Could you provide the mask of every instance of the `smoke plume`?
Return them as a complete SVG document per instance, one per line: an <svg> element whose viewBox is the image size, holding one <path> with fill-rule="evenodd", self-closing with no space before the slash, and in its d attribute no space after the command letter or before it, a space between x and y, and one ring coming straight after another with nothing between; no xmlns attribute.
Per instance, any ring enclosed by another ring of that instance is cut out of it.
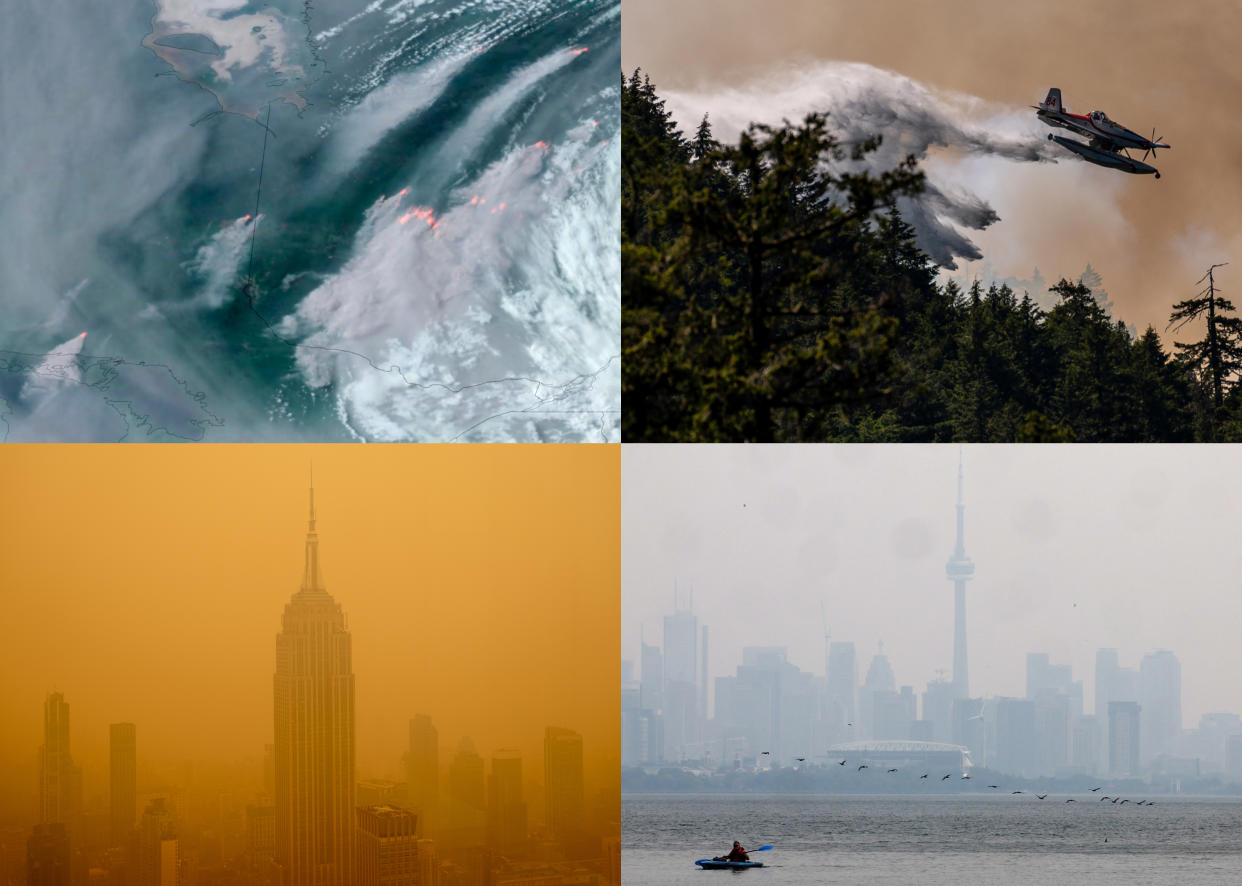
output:
<svg viewBox="0 0 1242 886"><path fill-rule="evenodd" d="M911 79L867 64L829 61L769 73L742 86L716 90L669 92L668 104L684 131L693 128L704 113L708 113L718 139L732 141L752 122L775 124L784 120L797 121L810 112L827 112L829 128L846 147L880 134L881 146L856 165L877 171L891 169L911 154L923 162L943 148L961 155L996 157L1020 163L1055 162L1064 153L1043 138L1039 123L1014 109L993 105L971 96L932 89ZM919 245L941 267L956 269L956 259L977 260L983 254L965 231L982 231L1001 218L983 197L949 181L941 170L921 163L929 177L923 194L899 201L901 215L915 228Z"/></svg>

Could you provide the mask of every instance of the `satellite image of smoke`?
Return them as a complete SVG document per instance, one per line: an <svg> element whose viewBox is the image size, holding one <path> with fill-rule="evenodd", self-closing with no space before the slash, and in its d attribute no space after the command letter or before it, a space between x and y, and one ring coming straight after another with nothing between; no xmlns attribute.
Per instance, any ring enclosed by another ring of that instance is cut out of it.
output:
<svg viewBox="0 0 1242 886"><path fill-rule="evenodd" d="M0 437L8 441L619 441L619 131L620 1L600 0L118 0L101 5L55 0L16 0L6 5L0 94L0 231Z"/></svg>

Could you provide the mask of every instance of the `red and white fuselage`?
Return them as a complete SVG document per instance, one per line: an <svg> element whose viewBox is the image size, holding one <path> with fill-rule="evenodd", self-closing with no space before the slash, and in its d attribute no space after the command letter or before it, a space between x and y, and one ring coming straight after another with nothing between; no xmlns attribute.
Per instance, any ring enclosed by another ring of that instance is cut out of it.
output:
<svg viewBox="0 0 1242 886"><path fill-rule="evenodd" d="M1063 106L1060 89L1055 87L1050 89L1044 102L1036 107L1037 117L1049 125L1068 129L1090 138L1108 142L1118 147L1141 149L1170 148L1167 144L1158 143L1114 122L1102 111L1097 110L1085 115L1071 113Z"/></svg>
<svg viewBox="0 0 1242 886"><path fill-rule="evenodd" d="M1103 111L1095 110L1086 115L1070 113L1063 105L1060 88L1052 87L1041 105L1033 106L1037 111L1037 117L1050 126L1064 128L1089 139L1087 146L1058 136L1054 140L1092 162L1134 172L1146 173L1155 172L1154 168L1120 153L1127 148L1153 152L1157 149L1168 149L1169 145L1143 136L1111 120Z"/></svg>

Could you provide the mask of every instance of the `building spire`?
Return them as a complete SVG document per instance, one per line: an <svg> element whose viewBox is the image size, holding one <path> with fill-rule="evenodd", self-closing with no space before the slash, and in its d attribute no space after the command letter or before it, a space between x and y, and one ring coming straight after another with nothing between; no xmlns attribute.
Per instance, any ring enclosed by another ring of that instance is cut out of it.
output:
<svg viewBox="0 0 1242 886"><path fill-rule="evenodd" d="M318 555L318 542L314 505L313 464L311 470L309 492L309 515L306 542L304 574L302 591L323 590L319 572Z"/></svg>
<svg viewBox="0 0 1242 886"><path fill-rule="evenodd" d="M966 581L972 577L974 569L973 563L965 553L964 538L964 470L961 450L959 448L959 457L956 512L956 538L954 551L946 567L947 577L953 581Z"/></svg>
<svg viewBox="0 0 1242 886"><path fill-rule="evenodd" d="M964 472L962 451L959 446L958 485L956 511L956 538L954 552L946 564L946 577L954 583L953 689L955 698L969 697L965 603L965 584L973 577L974 564L964 551Z"/></svg>
<svg viewBox="0 0 1242 886"><path fill-rule="evenodd" d="M963 457L961 447L959 447L959 457L958 480L956 512L956 540L954 558L959 559L965 558L964 541L964 480Z"/></svg>
<svg viewBox="0 0 1242 886"><path fill-rule="evenodd" d="M961 452L961 445L958 448L958 505L962 504L961 497L961 478L963 478L963 452ZM312 469L312 482L314 479L313 467Z"/></svg>
<svg viewBox="0 0 1242 886"><path fill-rule="evenodd" d="M314 463L312 460L311 465L311 532L314 532Z"/></svg>

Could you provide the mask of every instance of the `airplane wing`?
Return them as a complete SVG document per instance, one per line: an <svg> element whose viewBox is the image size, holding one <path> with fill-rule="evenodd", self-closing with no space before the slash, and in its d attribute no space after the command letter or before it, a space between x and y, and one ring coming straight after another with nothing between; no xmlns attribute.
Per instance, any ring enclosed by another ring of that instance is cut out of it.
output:
<svg viewBox="0 0 1242 886"><path fill-rule="evenodd" d="M1079 135L1087 136L1091 138L1099 138L1099 133L1090 126L1081 123L1073 118L1062 118L1062 123L1064 127Z"/></svg>

